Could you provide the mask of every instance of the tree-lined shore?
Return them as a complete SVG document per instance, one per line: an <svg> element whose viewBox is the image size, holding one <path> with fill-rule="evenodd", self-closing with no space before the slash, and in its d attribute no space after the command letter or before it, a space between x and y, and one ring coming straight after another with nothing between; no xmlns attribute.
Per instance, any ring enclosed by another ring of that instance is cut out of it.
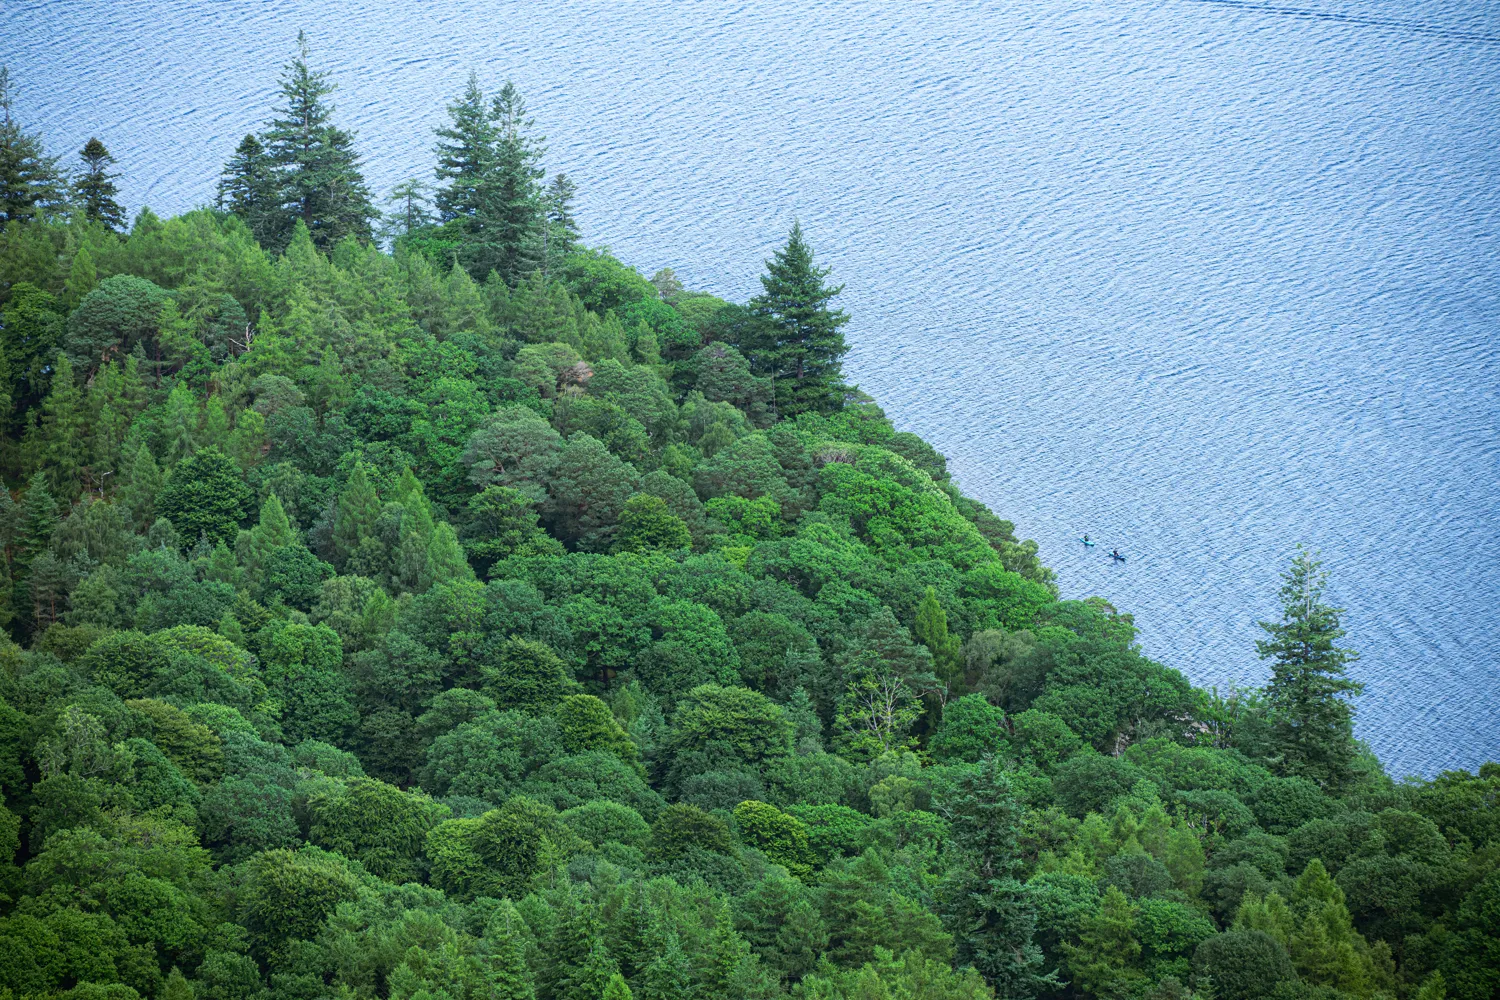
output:
<svg viewBox="0 0 1500 1000"><path fill-rule="evenodd" d="M744 304L685 288L669 268L647 276L581 237L574 178L547 171L547 146L515 85L469 77L434 134L431 168L376 200L328 79L301 38L263 127L226 150L217 203L167 220L123 205L105 135L66 160L13 110L14 82L0 72L0 906L0 1000L62 996L83 1000L777 1000L1486 1000L1500 993L1500 766L1395 781L1352 732L1359 666L1314 555L1297 550L1263 629L1264 688L1208 693L1141 652L1131 615L1102 598L1064 599L1032 542L954 483L942 455L847 381L840 287L795 223Z"/></svg>

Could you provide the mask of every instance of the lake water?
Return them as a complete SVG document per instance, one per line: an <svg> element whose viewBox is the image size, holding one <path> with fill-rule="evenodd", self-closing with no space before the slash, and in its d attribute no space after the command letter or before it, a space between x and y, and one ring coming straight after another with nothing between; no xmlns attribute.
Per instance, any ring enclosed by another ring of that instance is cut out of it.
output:
<svg viewBox="0 0 1500 1000"><path fill-rule="evenodd" d="M1500 646L1494 637L1500 575L1500 2L1153 0L962 3L734 2L344 4L332 2L7 2L0 6L0 58L11 67L19 114L69 154L96 132L119 157L127 201L169 214L210 200L216 173L239 138L262 121L299 26L338 83L341 121L356 128L377 189L430 170L430 131L472 67L490 84L514 78L552 143L547 163L577 179L585 234L648 273L668 264L691 286L742 300L795 215L846 288L851 373L897 420L943 449L963 486L1040 542L1068 597L1103 594L1135 614L1146 651L1207 685L1260 683L1255 619L1273 615L1277 576L1297 541L1322 551L1361 660L1358 729L1398 776L1500 759ZM1101 553L1117 544L1131 561L1115 566Z"/></svg>

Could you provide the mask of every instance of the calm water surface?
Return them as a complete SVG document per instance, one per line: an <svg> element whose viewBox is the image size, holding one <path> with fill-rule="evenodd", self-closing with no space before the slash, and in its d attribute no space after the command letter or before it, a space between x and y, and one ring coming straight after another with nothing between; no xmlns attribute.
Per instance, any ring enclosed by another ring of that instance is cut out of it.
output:
<svg viewBox="0 0 1500 1000"><path fill-rule="evenodd" d="M1362 660L1358 729L1395 773L1429 773L1500 757L1500 660L1494 635L1500 575L1500 2L1015 1L1010 3L692 2L361 5L335 3L7 2L0 6L0 55L19 87L18 111L64 150L98 133L120 159L128 202L174 213L210 200L215 175L239 138L262 119L299 26L338 81L341 119L356 128L378 189L430 169L431 129L469 71L522 86L552 144L547 162L579 180L586 235L648 272L668 264L691 286L742 300L795 215L846 286L853 375L896 419L943 449L963 486L1040 541L1068 596L1106 595L1136 615L1146 650L1205 685L1260 683L1254 620L1273 614L1277 575L1297 541L1322 551ZM1084 532L1132 557L1121 567L1074 541Z"/></svg>

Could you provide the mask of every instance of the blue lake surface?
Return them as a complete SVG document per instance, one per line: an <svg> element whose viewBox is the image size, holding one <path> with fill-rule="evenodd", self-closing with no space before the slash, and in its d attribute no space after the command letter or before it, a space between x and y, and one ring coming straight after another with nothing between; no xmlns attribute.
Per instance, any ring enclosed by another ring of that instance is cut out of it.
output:
<svg viewBox="0 0 1500 1000"><path fill-rule="evenodd" d="M1255 620L1274 615L1278 575L1298 541L1323 553L1361 661L1358 728L1394 774L1431 773L1500 757L1500 251L1500 1L1266 3L1232 0L989 3L651 2L345 4L332 2L7 2L0 6L0 60L11 67L19 114L68 155L97 133L119 158L127 202L171 214L211 200L215 175L240 137L263 120L299 27L339 84L340 120L356 129L376 189L431 170L431 130L472 67L490 85L513 78L551 141L547 164L576 178L586 236L648 272L671 265L689 286L742 300L795 216L846 288L851 374L897 421L945 451L961 484L1040 543L1067 596L1105 595L1136 616L1145 650L1206 686L1261 683ZM1100 553L1116 544L1132 558L1116 566ZM1086 531L1105 548L1086 550L1074 540Z"/></svg>

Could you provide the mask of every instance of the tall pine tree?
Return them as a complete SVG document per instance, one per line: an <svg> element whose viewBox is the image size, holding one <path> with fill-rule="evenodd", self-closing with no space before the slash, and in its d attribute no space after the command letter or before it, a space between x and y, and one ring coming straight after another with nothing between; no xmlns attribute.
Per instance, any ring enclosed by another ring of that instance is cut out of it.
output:
<svg viewBox="0 0 1500 1000"><path fill-rule="evenodd" d="M1273 676L1266 689L1271 728L1279 769L1285 774L1304 777L1335 790L1350 778L1356 750L1352 732L1353 711L1348 699L1362 692L1362 685L1345 677L1347 666L1358 659L1357 652L1336 645L1346 634L1341 624L1342 610L1322 603L1327 580L1320 564L1299 547L1284 578L1279 598L1284 610L1280 622L1259 622L1270 637L1255 644L1261 658L1273 661Z"/></svg>
<svg viewBox="0 0 1500 1000"><path fill-rule="evenodd" d="M91 137L79 153L86 167L74 182L74 193L87 219L103 223L109 229L118 231L124 228L126 221L125 211L117 201L118 189L115 180L118 174L108 172L108 168L116 162L103 143L96 137Z"/></svg>
<svg viewBox="0 0 1500 1000"><path fill-rule="evenodd" d="M765 320L770 342L742 346L762 373L772 376L777 408L784 415L839 408L845 388L842 381L841 360L848 350L840 329L850 320L843 311L829 306L843 288L824 283L832 269L816 267L812 251L804 239L799 223L794 222L786 247L776 251L761 279L764 292L750 301L751 309Z"/></svg>
<svg viewBox="0 0 1500 1000"><path fill-rule="evenodd" d="M65 182L56 157L46 156L40 136L27 133L13 116L8 69L0 66L0 226L13 220L28 220L38 214L61 208L65 201Z"/></svg>
<svg viewBox="0 0 1500 1000"><path fill-rule="evenodd" d="M490 112L495 133L493 159L479 181L474 217L469 222L463 257L465 268L477 279L483 279L493 270L511 285L538 267L539 234L545 223L545 202L540 182L545 172L539 164L545 148L543 136L535 134L533 121L517 88L508 81L493 100Z"/></svg>
<svg viewBox="0 0 1500 1000"><path fill-rule="evenodd" d="M451 124L435 130L439 140L435 148L438 160L435 172L439 181L445 184L435 198L441 222L473 218L479 210L480 193L494 162L497 131L491 109L475 74L471 72L463 95L447 108Z"/></svg>
<svg viewBox="0 0 1500 1000"><path fill-rule="evenodd" d="M298 218L305 224L315 246L326 253L347 235L367 241L371 235L371 223L379 214L372 204L353 146L354 134L332 124L334 106L326 99L335 90L326 73L312 70L308 63L309 51L305 34L299 32L297 57L286 66L281 83L282 105L262 139L279 183L277 201L281 221L271 245L280 250L291 237L293 225Z"/></svg>
<svg viewBox="0 0 1500 1000"><path fill-rule="evenodd" d="M222 171L217 190L217 203L219 208L237 215L261 242L268 242L282 222L278 197L277 179L273 164L259 138L247 133Z"/></svg>

